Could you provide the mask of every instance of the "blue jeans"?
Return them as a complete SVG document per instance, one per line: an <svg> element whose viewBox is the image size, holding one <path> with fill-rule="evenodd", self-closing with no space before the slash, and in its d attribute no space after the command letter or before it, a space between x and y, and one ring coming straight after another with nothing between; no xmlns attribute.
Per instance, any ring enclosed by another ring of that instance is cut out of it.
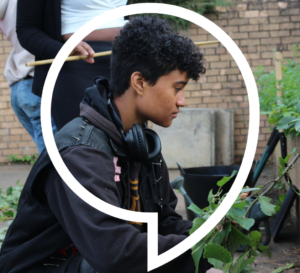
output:
<svg viewBox="0 0 300 273"><path fill-rule="evenodd" d="M30 135L34 141L40 154L45 147L41 126L40 111L41 98L35 95L31 92L32 88L33 79L26 79L15 83L11 88L11 104L12 108L20 122ZM52 118L52 125L53 135L58 131Z"/></svg>

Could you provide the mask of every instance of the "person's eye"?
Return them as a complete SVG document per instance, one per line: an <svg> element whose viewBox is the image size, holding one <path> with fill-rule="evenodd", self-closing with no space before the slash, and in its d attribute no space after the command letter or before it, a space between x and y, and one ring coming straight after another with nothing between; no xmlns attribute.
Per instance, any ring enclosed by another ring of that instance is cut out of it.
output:
<svg viewBox="0 0 300 273"><path fill-rule="evenodd" d="M178 92L182 90L182 88L181 87L177 87L174 89Z"/></svg>

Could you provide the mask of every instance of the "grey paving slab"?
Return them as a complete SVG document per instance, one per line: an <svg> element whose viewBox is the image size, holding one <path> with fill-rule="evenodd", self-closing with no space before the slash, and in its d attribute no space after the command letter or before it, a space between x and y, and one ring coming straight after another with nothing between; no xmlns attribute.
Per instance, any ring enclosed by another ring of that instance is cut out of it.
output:
<svg viewBox="0 0 300 273"><path fill-rule="evenodd" d="M0 188L5 189L9 187L10 186L14 186L16 185L16 181L20 180L19 184L24 184L30 171L32 167L31 165L20 165L16 164L14 165L8 165L0 166Z"/></svg>

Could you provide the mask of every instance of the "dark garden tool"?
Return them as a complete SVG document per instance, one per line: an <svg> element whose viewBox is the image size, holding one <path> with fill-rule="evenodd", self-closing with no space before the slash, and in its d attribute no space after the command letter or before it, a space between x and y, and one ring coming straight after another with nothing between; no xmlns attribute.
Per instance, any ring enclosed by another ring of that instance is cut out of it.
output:
<svg viewBox="0 0 300 273"><path fill-rule="evenodd" d="M275 127L267 143L267 145L263 154L260 161L259 162L254 174L253 179L253 181L251 187L255 187L254 186L256 183L269 158L272 154L279 140L279 133L277 129Z"/></svg>
<svg viewBox="0 0 300 273"><path fill-rule="evenodd" d="M267 245L270 241L271 237L269 223L268 224L268 219L269 217L262 213L259 202L257 202L253 207L250 214L249 218L253 218L255 221L255 223L251 230L259 230L260 228L260 224L263 223L265 231L265 239L261 244ZM173 180L171 183L172 188L178 190L183 196L185 201L186 207L188 207L193 203L192 199L189 196L184 188L184 177L180 176ZM188 219L192 221L195 217L199 217L200 216L196 214L190 210L187 209L187 211ZM205 199L207 199L208 194L208 190L206 197L205 195ZM197 202L194 202L197 206ZM244 249L240 249L241 252ZM199 200L198 197L197 200ZM202 208L204 208L203 205Z"/></svg>

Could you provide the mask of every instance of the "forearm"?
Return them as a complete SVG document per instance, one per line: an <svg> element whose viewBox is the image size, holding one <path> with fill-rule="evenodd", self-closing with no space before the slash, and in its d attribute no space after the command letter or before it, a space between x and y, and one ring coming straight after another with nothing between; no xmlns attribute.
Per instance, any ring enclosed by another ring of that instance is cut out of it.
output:
<svg viewBox="0 0 300 273"><path fill-rule="evenodd" d="M62 43L53 39L43 31L44 18L45 6L45 1L39 0L18 0L17 9L17 24L16 29L18 38L21 45L28 51L39 59L45 59L54 58L64 43Z"/></svg>

